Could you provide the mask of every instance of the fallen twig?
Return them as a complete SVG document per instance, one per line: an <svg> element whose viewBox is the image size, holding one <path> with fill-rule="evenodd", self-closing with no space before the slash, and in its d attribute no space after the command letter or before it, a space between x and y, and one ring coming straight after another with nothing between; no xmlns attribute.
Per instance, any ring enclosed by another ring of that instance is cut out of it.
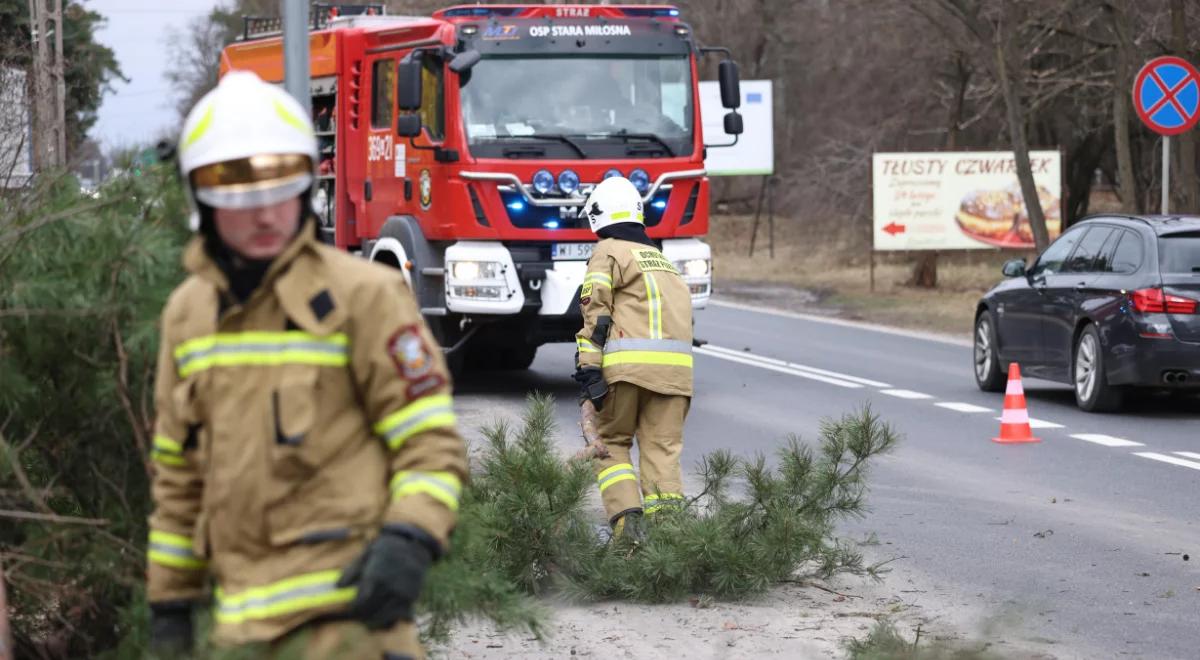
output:
<svg viewBox="0 0 1200 660"><path fill-rule="evenodd" d="M0 518L8 518L30 520L34 520L67 524L76 524L100 526L108 525L109 521L106 519L84 518L71 516L63 516L55 514L45 514L32 512L9 510L0 510Z"/></svg>

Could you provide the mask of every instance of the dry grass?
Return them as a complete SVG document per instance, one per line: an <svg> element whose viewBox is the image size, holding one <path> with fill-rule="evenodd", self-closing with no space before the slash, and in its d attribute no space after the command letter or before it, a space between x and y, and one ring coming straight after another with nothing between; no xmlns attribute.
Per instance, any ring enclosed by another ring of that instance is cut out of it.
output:
<svg viewBox="0 0 1200 660"><path fill-rule="evenodd" d="M969 336L976 303L981 295L1001 279L1000 268L1004 261L1029 254L997 251L945 252L938 259L938 289L923 289L907 286L915 256L901 253L876 253L875 288L871 288L870 263L865 226L837 229L817 228L789 218L776 218L775 258L769 258L765 217L759 231L754 258L748 255L753 216L714 216L708 241L713 245L716 292L766 302L801 311L832 314L842 317L902 327Z"/></svg>

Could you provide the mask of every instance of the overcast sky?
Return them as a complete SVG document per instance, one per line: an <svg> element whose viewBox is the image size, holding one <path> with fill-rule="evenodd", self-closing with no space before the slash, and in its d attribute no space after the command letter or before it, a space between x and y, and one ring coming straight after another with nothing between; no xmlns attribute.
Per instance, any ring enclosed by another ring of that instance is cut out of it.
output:
<svg viewBox="0 0 1200 660"><path fill-rule="evenodd" d="M107 25L97 34L97 40L113 49L124 74L130 79L129 83L117 82L113 85L115 93L106 94L91 133L105 148L135 144L156 138L162 129L173 126L176 118L169 86L163 75L168 63L167 57L169 28L185 29L190 19L207 13L221 2L214 0L83 0L84 5L106 17Z"/></svg>

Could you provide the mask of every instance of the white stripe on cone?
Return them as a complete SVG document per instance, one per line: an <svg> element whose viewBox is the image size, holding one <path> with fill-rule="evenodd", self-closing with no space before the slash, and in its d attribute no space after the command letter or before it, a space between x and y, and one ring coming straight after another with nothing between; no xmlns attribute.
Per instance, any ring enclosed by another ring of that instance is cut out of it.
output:
<svg viewBox="0 0 1200 660"><path fill-rule="evenodd" d="M1022 395L1024 394L1022 382L1018 379L1011 379L1007 382L1006 395Z"/></svg>
<svg viewBox="0 0 1200 660"><path fill-rule="evenodd" d="M1020 409L1005 409L1002 414L1001 420L1002 424L1007 425L1019 424L1024 425L1029 423L1029 419L1027 409L1022 408Z"/></svg>

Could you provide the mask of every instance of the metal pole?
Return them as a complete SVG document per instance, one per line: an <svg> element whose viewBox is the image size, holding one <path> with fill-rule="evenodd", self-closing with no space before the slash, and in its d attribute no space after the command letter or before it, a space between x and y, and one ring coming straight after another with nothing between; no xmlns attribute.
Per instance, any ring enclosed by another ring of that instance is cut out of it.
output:
<svg viewBox="0 0 1200 660"><path fill-rule="evenodd" d="M285 85L286 91L296 99L311 117L311 104L309 56L309 0L280 0L283 32Z"/></svg>
<svg viewBox="0 0 1200 660"><path fill-rule="evenodd" d="M1169 184L1170 162L1170 138L1166 136L1163 137L1162 161L1162 181L1161 204L1161 215L1167 215L1169 211Z"/></svg>

